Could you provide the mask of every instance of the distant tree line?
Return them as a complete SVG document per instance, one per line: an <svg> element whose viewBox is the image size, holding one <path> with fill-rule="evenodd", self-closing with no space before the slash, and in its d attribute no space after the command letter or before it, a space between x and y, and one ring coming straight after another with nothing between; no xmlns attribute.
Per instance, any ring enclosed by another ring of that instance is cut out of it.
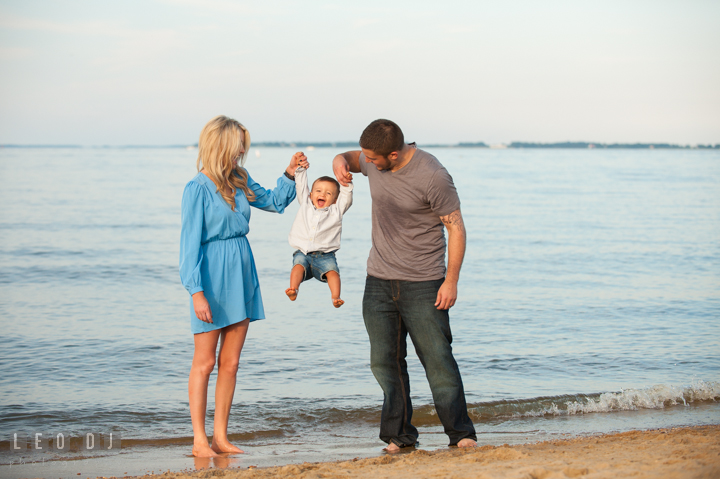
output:
<svg viewBox="0 0 720 479"><path fill-rule="evenodd" d="M617 143L569 142L546 143L524 142L512 142L508 144L493 144L489 145L484 142L462 142L455 144L422 144L422 148L513 148L517 149L526 148L541 148L548 149L553 148L576 149L702 149L720 149L720 144L681 145L665 143ZM310 147L351 148L355 149L359 148L359 143L351 141L341 142L279 142L253 142L252 147L274 147L295 148L300 147L305 148ZM32 145L0 144L0 148L130 148L197 148L197 143L190 145L141 145L93 146L87 147L79 145Z"/></svg>
<svg viewBox="0 0 720 479"><path fill-rule="evenodd" d="M709 144L692 146L663 143L614 143L610 144L587 142L566 142L546 143L524 142L514 142L504 145L490 145L484 142L462 142L455 144L421 144L425 148L492 148L496 147L509 148L542 148L591 149L595 148L602 149L720 149L720 144L713 145ZM253 142L252 146L267 147L339 147L359 148L359 142Z"/></svg>
<svg viewBox="0 0 720 479"><path fill-rule="evenodd" d="M308 146L317 147L350 147L359 148L359 143L357 142L253 142L251 146L274 147L310 147Z"/></svg>
<svg viewBox="0 0 720 479"><path fill-rule="evenodd" d="M663 143L615 143L609 144L603 143L581 142L536 143L530 142L513 142L506 146L509 148L573 148L590 149L594 148L605 149L688 149L692 148L703 149L720 149L720 144L712 145L698 145L694 146Z"/></svg>

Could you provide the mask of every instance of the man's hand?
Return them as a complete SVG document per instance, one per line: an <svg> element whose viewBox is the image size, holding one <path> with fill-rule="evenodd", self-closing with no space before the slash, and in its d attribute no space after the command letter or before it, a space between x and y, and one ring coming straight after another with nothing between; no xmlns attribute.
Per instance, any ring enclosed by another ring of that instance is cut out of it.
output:
<svg viewBox="0 0 720 479"><path fill-rule="evenodd" d="M200 291L192 295L193 303L193 307L196 315L201 321L209 323L213 323L212 318L212 312L207 300L204 295L204 292Z"/></svg>
<svg viewBox="0 0 720 479"><path fill-rule="evenodd" d="M446 279L439 289L435 305L438 310L446 310L451 308L455 304L457 297L457 282Z"/></svg>
<svg viewBox="0 0 720 479"><path fill-rule="evenodd" d="M455 304L457 297L457 284L466 246L466 232L460 208L447 215L439 217L448 232L448 260L446 277L444 283L439 289L437 299L435 304L438 309L449 309Z"/></svg>
<svg viewBox="0 0 720 479"><path fill-rule="evenodd" d="M334 158L333 163L333 171L339 183L343 186L348 186L351 181L353 177L350 171L350 167L345 157L341 153Z"/></svg>

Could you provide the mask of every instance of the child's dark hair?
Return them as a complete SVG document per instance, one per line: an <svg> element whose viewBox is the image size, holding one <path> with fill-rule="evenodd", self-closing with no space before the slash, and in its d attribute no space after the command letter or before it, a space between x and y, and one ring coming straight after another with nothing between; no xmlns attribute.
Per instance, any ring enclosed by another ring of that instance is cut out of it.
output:
<svg viewBox="0 0 720 479"><path fill-rule="evenodd" d="M331 177L327 176L323 176L318 178L313 182L311 190L318 181L328 182L333 183L336 187L337 194L339 195L340 190L340 186L337 180Z"/></svg>

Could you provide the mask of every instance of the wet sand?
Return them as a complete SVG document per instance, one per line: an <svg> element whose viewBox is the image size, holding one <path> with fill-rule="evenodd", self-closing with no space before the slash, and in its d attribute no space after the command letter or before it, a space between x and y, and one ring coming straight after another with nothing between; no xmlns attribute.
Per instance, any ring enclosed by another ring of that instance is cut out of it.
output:
<svg viewBox="0 0 720 479"><path fill-rule="evenodd" d="M346 461L298 464L265 468L213 469L194 471L169 472L159 475L145 475L143 479L158 478L175 479L220 477L228 479L293 477L302 478L463 478L498 479L513 478L548 479L574 477L593 478L631 477L636 478L720 478L720 425L639 431L512 446L483 446L473 449L445 449L434 451L418 450L400 454Z"/></svg>

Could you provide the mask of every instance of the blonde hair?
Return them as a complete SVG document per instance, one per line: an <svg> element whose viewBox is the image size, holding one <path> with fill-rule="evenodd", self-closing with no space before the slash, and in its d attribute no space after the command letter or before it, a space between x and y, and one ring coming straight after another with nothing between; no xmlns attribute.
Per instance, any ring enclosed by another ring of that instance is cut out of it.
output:
<svg viewBox="0 0 720 479"><path fill-rule="evenodd" d="M236 120L220 115L209 121L202 130L199 138L197 166L198 171L204 170L205 174L210 178L233 211L235 210L235 196L237 189L241 189L249 201L253 201L256 197L247 185L248 175L243 167L247 152L250 146L250 135L246 128ZM241 160L236 163L237 157Z"/></svg>

